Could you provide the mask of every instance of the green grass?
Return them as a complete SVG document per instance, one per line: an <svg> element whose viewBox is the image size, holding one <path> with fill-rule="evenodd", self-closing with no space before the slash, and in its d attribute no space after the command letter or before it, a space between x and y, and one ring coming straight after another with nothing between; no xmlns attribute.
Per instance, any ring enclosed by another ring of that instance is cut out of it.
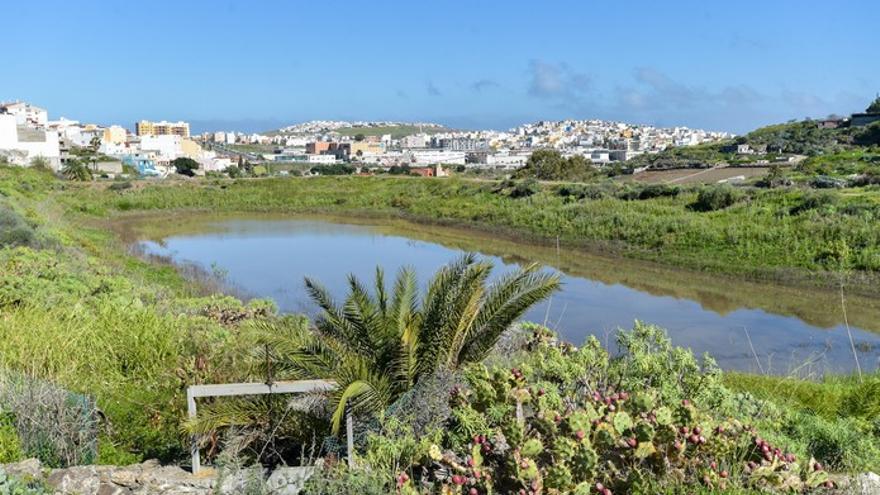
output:
<svg viewBox="0 0 880 495"><path fill-rule="evenodd" d="M250 144L229 144L224 146L230 150L250 153L263 154L268 153L272 153L276 149L276 145Z"/></svg>
<svg viewBox="0 0 880 495"><path fill-rule="evenodd" d="M196 210L254 212L356 212L377 215L404 216L418 221L466 225L554 243L557 237L566 246L605 250L680 267L766 279L805 282L836 286L840 269L852 272L850 287L871 292L880 271L880 231L874 227L880 216L880 190L873 187L828 192L833 201L816 203L813 191L794 189L746 189L731 206L713 211L699 211L694 207L700 188L684 188L675 195L629 200L643 196L623 189L637 187L603 184L576 186L542 184L530 196L515 198L493 182L446 179L431 180L389 177L321 177L317 178L220 181L150 185L139 190L113 193L92 188L79 188L60 197L71 208L99 216L123 212L166 210Z"/></svg>
<svg viewBox="0 0 880 495"><path fill-rule="evenodd" d="M240 358L257 334L251 317L234 326L222 324L214 315L220 312L245 312L262 304L258 300L249 307L230 297L204 295L201 288L185 281L172 266L148 263L130 256L112 232L80 222L65 213L49 197L66 186L49 175L20 169L4 169L0 171L0 200L4 217L15 220L0 225L0 236L23 222L40 242L0 245L0 366L53 382L69 390L94 396L107 421L101 438L99 455L104 462L129 461L151 458L173 461L186 455L186 439L179 427L185 415L185 387L192 383L225 381L248 376ZM12 457L14 439L0 426L0 450ZM5 413L0 403L0 419Z"/></svg>
<svg viewBox="0 0 880 495"><path fill-rule="evenodd" d="M433 134L450 131L443 127L432 127L428 126L420 128L415 125L395 125L391 126L348 127L337 129L336 132L343 136L353 137L359 134L366 136L381 136L389 133L393 139L399 139L405 136L423 132L427 134Z"/></svg>
<svg viewBox="0 0 880 495"><path fill-rule="evenodd" d="M246 356L260 334L254 316L235 326L224 325L211 316L219 311L245 312L248 308L232 298L210 297L167 265L148 263L129 255L116 235L107 229L106 218L133 212L175 210L371 213L480 227L538 239L560 239L573 245L594 245L678 265L738 273L799 270L805 273L828 266L816 259L829 242L844 240L860 252L847 259L855 275L867 277L877 268L855 263L878 248L875 216L880 200L877 189L865 188L833 192L833 203L818 202L796 216L790 211L804 205L808 191L753 190L733 206L709 213L690 209L699 191L686 189L674 195L627 201L618 196L639 197L603 184L570 186L564 195L560 185L541 185L535 195L512 199L493 182L358 177L186 182L142 185L122 192L60 181L39 171L0 167L0 202L17 225L22 222L48 244L0 247L0 364L59 383L66 388L94 396L109 421L98 455L102 462L130 462L152 456L171 462L185 457L186 439L180 429L185 409L185 385L247 379L252 374ZM726 373L724 384L731 390L754 394L789 412L787 421L760 425L804 451L822 452L845 468L880 468L880 456L870 438L880 410L880 378L871 375L862 383L853 377L828 377L820 381ZM15 441L7 429L0 432L4 452L15 452ZM860 214L845 213L856 206Z"/></svg>

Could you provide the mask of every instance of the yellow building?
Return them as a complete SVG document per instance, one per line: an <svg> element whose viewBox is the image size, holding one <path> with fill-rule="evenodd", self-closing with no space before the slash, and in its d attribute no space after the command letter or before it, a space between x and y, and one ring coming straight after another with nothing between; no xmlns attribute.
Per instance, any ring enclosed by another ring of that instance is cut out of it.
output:
<svg viewBox="0 0 880 495"><path fill-rule="evenodd" d="M200 145L194 141L189 139L181 139L181 150L183 155L190 158L195 159L199 158L202 152L202 149Z"/></svg>
<svg viewBox="0 0 880 495"><path fill-rule="evenodd" d="M356 141L351 143L350 148L350 155L354 157L355 156L370 154L377 154L382 153L382 146L378 143L363 141Z"/></svg>
<svg viewBox="0 0 880 495"><path fill-rule="evenodd" d="M114 125L104 129L103 142L106 143L121 144L125 143L127 136L127 131L123 127Z"/></svg>
<svg viewBox="0 0 880 495"><path fill-rule="evenodd" d="M190 137L190 131L189 124L183 121L173 122L162 121L160 122L154 122L143 120L136 123L136 133L138 136L177 135L186 138Z"/></svg>

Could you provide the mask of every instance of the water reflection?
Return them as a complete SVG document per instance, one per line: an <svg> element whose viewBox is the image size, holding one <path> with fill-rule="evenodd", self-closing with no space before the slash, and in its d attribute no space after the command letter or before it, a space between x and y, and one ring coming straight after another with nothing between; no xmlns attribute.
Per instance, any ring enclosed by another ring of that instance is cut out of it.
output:
<svg viewBox="0 0 880 495"><path fill-rule="evenodd" d="M422 283L439 267L460 255L462 251L475 251L495 261L497 275L534 260L563 273L563 289L547 302L532 309L525 317L555 327L565 338L579 343L591 334L609 343L616 328L630 328L636 319L664 326L676 344L712 354L722 367L753 371L770 370L775 373L841 371L853 371L855 363L842 319L840 300L834 294L752 282L726 280L717 276L670 269L653 264L587 254L577 250L542 247L454 229L417 226L397 220L374 223L348 219L285 219L252 215L248 218L188 217L129 221L119 229L131 240L137 239L148 252L207 267L218 266L227 272L229 282L253 294L274 299L283 312L314 312L301 282L306 275L322 281L336 296L344 296L348 272L369 280L378 264L390 274L405 264L415 267ZM877 369L880 336L868 330L878 330L880 307L875 299L849 297L848 313L862 368Z"/></svg>

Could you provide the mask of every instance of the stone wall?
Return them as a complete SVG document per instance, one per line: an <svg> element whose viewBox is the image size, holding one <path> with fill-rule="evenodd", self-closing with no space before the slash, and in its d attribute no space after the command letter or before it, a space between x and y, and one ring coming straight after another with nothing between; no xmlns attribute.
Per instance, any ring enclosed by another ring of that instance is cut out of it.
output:
<svg viewBox="0 0 880 495"><path fill-rule="evenodd" d="M13 464L0 465L6 473L24 480L41 480L57 495L202 495L256 493L265 493L281 495L296 495L313 471L313 467L296 467L278 468L269 475L259 468L253 468L228 472L218 472L212 469L204 469L196 476L176 466L161 466L156 460L129 466L79 466L61 469L45 469L36 458Z"/></svg>

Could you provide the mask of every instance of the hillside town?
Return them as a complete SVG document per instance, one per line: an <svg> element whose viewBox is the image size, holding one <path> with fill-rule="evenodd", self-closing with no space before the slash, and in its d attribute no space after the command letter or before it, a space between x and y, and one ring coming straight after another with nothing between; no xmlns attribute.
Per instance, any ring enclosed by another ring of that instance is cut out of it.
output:
<svg viewBox="0 0 880 495"><path fill-rule="evenodd" d="M165 177L174 172L171 162L182 157L197 162L196 173L222 172L245 161L252 164L284 165L299 164L307 166L346 164L360 168L388 169L392 167L430 168L439 165L479 169L511 170L523 167L534 149L555 148L565 156L582 156L599 168L646 153L657 153L668 148L693 145L730 138L732 134L682 127L666 128L596 120L539 121L505 131L485 130L455 130L433 123L314 121L293 125L265 133L244 133L232 131L205 132L194 136L188 122L138 120L131 129L116 124L106 126L63 118L51 121L47 110L26 102L0 103L0 158L12 164L29 165L36 161L58 171L73 160L81 160L86 150L92 171L109 176L122 174L124 169L145 177Z"/></svg>

